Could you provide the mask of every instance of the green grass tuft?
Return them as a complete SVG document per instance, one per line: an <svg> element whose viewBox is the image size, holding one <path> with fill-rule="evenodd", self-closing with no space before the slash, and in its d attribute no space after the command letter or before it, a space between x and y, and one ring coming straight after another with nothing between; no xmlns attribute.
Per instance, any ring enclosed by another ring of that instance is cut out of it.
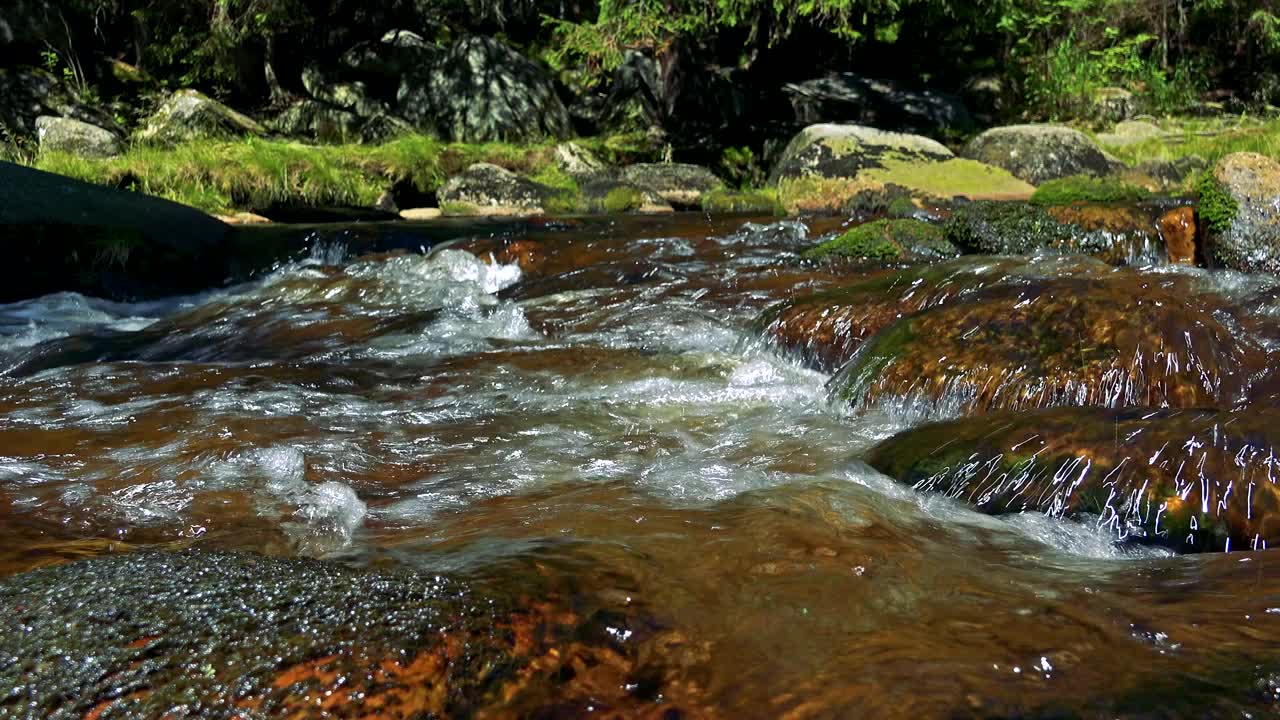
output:
<svg viewBox="0 0 1280 720"><path fill-rule="evenodd" d="M763 189L736 191L725 189L717 189L704 195L702 199L702 209L707 212L720 214L743 213L784 215L785 211L780 204L777 192L772 189Z"/></svg>
<svg viewBox="0 0 1280 720"><path fill-rule="evenodd" d="M1086 175L1077 175L1048 181L1038 187L1031 199L1032 203L1040 205L1067 205L1077 203L1108 203L1137 202L1149 199L1151 193L1145 189L1112 177L1098 177Z"/></svg>

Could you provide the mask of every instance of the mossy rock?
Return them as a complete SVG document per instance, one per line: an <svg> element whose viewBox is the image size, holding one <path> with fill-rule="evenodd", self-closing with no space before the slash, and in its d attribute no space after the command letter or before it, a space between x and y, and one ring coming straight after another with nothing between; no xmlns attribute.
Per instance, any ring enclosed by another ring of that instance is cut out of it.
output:
<svg viewBox="0 0 1280 720"><path fill-rule="evenodd" d="M28 717L160 717L178 707L216 709L212 717L452 717L509 713L524 717L552 704L578 717L602 703L627 716L651 710L684 716L680 706L630 694L629 683L653 682L665 661L655 621L631 606L620 610L561 602L531 570L510 595L487 593L439 575L387 570L356 571L322 561L278 559L248 554L189 551L180 553L149 552L102 558L37 570L0 581L0 609L8 620L0 628L0 647L16 660L0 665L0 714ZM627 628L629 643L616 643L594 627L607 618L610 627ZM655 693L683 693L658 681ZM656 652L641 669L638 656Z"/></svg>
<svg viewBox="0 0 1280 720"><path fill-rule="evenodd" d="M1235 153L1222 158L1211 172L1204 174L1197 183L1198 214L1206 235L1205 248L1207 259L1214 265L1246 272L1280 273L1280 162L1256 153Z"/></svg>
<svg viewBox="0 0 1280 720"><path fill-rule="evenodd" d="M1091 518L1118 540L1158 544L1185 551L1259 549L1280 543L1280 491L1275 483L1273 458L1280 449L1280 412L1272 408L1253 408L1239 411L1078 408L1057 408L1024 412L1006 412L925 426L902 433L876 446L866 458L878 470L917 489L958 498L987 513L1043 512L1054 516Z"/></svg>
<svg viewBox="0 0 1280 720"><path fill-rule="evenodd" d="M961 154L965 157L1005 169L1018 178L1037 185L1056 179L1083 174L1106 175L1112 170L1112 164L1097 146L1079 131L1062 126L1029 124L994 128L980 134L968 143Z"/></svg>
<svg viewBox="0 0 1280 720"><path fill-rule="evenodd" d="M670 213L674 210L659 194L647 188L602 174L582 182L581 190L582 202L587 212L609 214L637 213L646 214Z"/></svg>
<svg viewBox="0 0 1280 720"><path fill-rule="evenodd" d="M959 206L945 225L945 238L966 253L1016 255L1046 253L1079 253L1093 255L1114 264L1122 264L1145 253L1151 240L1149 233L1133 227L1120 231L1118 226L1107 226L1122 217L1131 219L1129 211L1087 206L1089 210L1074 208L1062 210L1023 203L1009 203L981 201Z"/></svg>
<svg viewBox="0 0 1280 720"><path fill-rule="evenodd" d="M138 135L138 139L145 142L168 144L195 139L228 138L266 135L266 130L254 120L194 90L186 89L174 92L145 122Z"/></svg>
<svg viewBox="0 0 1280 720"><path fill-rule="evenodd" d="M1027 199L1035 189L1001 169L970 160L958 159L944 146L927 138L854 125L816 125L805 129L793 139L784 152L771 177L778 190L780 201L788 213L829 213L844 212L868 201L867 197L883 197L884 205L901 196L946 201L956 198Z"/></svg>
<svg viewBox="0 0 1280 720"><path fill-rule="evenodd" d="M881 331L864 346L836 380L836 393L859 409L885 404L915 406L930 414L973 414L1004 409L1030 409L1064 405L1182 407L1230 407L1247 396L1252 380L1268 366L1268 352L1238 328L1251 323L1219 298L1199 294L1186 277L1152 278L1124 269L1103 274L1083 274L1001 285L906 316Z"/></svg>
<svg viewBox="0 0 1280 720"><path fill-rule="evenodd" d="M1078 203L1135 203L1150 199L1150 192L1144 188L1131 184L1112 176L1075 175L1069 177L1051 180L1039 185L1031 199L1032 204L1047 205L1064 205Z"/></svg>
<svg viewBox="0 0 1280 720"><path fill-rule="evenodd" d="M854 227L835 238L827 241L806 252L804 256L810 259L835 258L888 261L937 260L957 257L960 253L956 247L946 240L941 228L922 221L911 219L882 219Z"/></svg>

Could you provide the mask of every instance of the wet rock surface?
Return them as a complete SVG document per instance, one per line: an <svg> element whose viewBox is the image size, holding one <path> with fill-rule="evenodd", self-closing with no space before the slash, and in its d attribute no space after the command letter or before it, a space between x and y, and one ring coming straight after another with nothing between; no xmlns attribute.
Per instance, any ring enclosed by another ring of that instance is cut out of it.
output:
<svg viewBox="0 0 1280 720"><path fill-rule="evenodd" d="M593 706L639 718L681 711L669 700L654 699L656 666L641 669L622 642L612 642L600 626L651 638L658 629L651 621L618 613L585 618L536 596L497 599L440 576L408 572L353 571L324 562L276 559L250 554L188 552L137 554L95 560L41 570L0 582L0 646L0 707L10 718L300 716L400 718L486 714L515 717L529 702L575 714Z"/></svg>
<svg viewBox="0 0 1280 720"><path fill-rule="evenodd" d="M1255 375L1265 369L1269 357L1262 347L1238 336L1235 325L1215 313L1224 309L1214 298L1195 298L1184 284L1120 275L1099 278L1073 277L994 288L902 318L875 336L841 372L836 393L859 408L888 402L912 413L915 403L946 415L975 414L997 409L1073 405L1177 407L1232 406L1244 400Z"/></svg>
<svg viewBox="0 0 1280 720"><path fill-rule="evenodd" d="M879 470L918 489L960 499L987 513L1041 512L1056 516L1085 517L1119 541L1159 544L1181 551L1259 550L1280 543L1280 487L1276 486L1280 414L1273 408L1226 412L1132 408L1119 410L1083 408L996 414L978 419L966 419L910 430L872 449L867 460Z"/></svg>
<svg viewBox="0 0 1280 720"><path fill-rule="evenodd" d="M1153 222L1136 209L1099 206L1065 206L1045 208L1027 204L990 202L983 201L960 206L946 224L945 238L966 253L1000 255L1021 255L1047 252L1090 254L1113 264L1123 264L1150 256L1157 247Z"/></svg>

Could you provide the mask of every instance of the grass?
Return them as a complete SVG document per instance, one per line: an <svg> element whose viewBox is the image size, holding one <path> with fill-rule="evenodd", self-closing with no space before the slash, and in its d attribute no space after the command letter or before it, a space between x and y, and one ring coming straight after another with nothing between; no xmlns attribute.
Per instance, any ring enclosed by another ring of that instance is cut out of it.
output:
<svg viewBox="0 0 1280 720"><path fill-rule="evenodd" d="M1202 158L1212 164L1225 155L1237 152L1256 152L1280 161L1280 119L1261 121L1241 117L1225 122L1222 118L1208 120L1186 119L1162 121L1170 135L1126 145L1109 146L1104 144L1103 148L1120 160L1130 165L1153 161L1171 161L1194 155Z"/></svg>
<svg viewBox="0 0 1280 720"><path fill-rule="evenodd" d="M510 169L569 194L577 191L576 183L554 166L554 143L519 146L500 143L476 144L448 144L427 136L405 136L380 145L312 145L280 140L257 139L192 141L167 149L139 144L117 158L93 160L62 153L45 153L34 159L34 167L99 184L138 190L214 213L264 209L282 206L371 206L383 191L405 182L421 193L434 192L449 177L475 162L488 162ZM607 138L595 144L607 145Z"/></svg>
<svg viewBox="0 0 1280 720"><path fill-rule="evenodd" d="M1105 203L1138 202L1150 198L1150 193L1146 190L1113 177L1097 177L1085 175L1078 175L1048 181L1039 186L1031 198L1032 203L1042 205L1064 205L1076 203Z"/></svg>

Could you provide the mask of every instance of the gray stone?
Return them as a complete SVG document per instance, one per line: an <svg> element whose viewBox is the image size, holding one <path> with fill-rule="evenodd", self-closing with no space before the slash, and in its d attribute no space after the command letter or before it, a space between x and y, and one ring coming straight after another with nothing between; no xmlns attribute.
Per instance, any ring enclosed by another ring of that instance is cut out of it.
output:
<svg viewBox="0 0 1280 720"><path fill-rule="evenodd" d="M226 138L265 134L265 129L254 120L194 90L178 90L162 103L159 109L146 120L137 138L146 142L169 143L195 139Z"/></svg>
<svg viewBox="0 0 1280 720"><path fill-rule="evenodd" d="M471 37L458 41L428 72L405 75L397 95L399 113L420 129L435 132L445 139L469 142L498 141L522 142L549 138L565 138L571 134L569 114L557 94L551 77L546 71L505 44L488 37Z"/></svg>
<svg viewBox="0 0 1280 720"><path fill-rule="evenodd" d="M361 139L361 131L365 123L357 114L346 109L314 100L303 99L293 102L277 116L268 122L270 129L276 133L292 136L304 136L325 142L351 142Z"/></svg>
<svg viewBox="0 0 1280 720"><path fill-rule="evenodd" d="M602 174L583 182L580 189L587 209L592 212L612 214L630 212L645 214L660 214L674 212L672 206L660 195L652 189Z"/></svg>
<svg viewBox="0 0 1280 720"><path fill-rule="evenodd" d="M475 163L467 168L464 172L449 179L437 194L441 209L448 215L518 216L543 214L545 204L551 193L550 189L501 167L486 163Z"/></svg>
<svg viewBox="0 0 1280 720"><path fill-rule="evenodd" d="M1099 148L1083 134L1070 128L1060 126L1031 124L995 128L982 133L971 141L963 150L961 156L1006 169L1021 180L1037 185L1049 180L1082 174L1105 175L1111 170L1111 164Z"/></svg>
<svg viewBox="0 0 1280 720"><path fill-rule="evenodd" d="M724 183L712 172L703 166L678 163L647 163L628 166L621 170L621 180L652 191L658 195L661 199L674 206L699 207L705 194L724 188Z"/></svg>
<svg viewBox="0 0 1280 720"><path fill-rule="evenodd" d="M13 68L0 68L0 129L14 138L35 140L36 120L41 116L69 117L102 127L109 127L113 120L105 113L80 101L69 89L52 74L42 69L17 67Z"/></svg>
<svg viewBox="0 0 1280 720"><path fill-rule="evenodd" d="M1199 211L1201 222L1209 225L1206 235L1206 255L1215 264L1232 269L1247 272L1280 273L1280 163L1257 153L1235 153L1222 158L1212 170L1213 179L1236 206L1230 217L1220 217L1220 224L1214 226L1213 217L1226 215L1231 210L1212 198L1201 197Z"/></svg>
<svg viewBox="0 0 1280 720"><path fill-rule="evenodd" d="M94 125L70 118L64 118L41 116L36 121L40 152L65 152L88 158L104 158L116 156L122 152L120 139L110 131Z"/></svg>
<svg viewBox="0 0 1280 720"><path fill-rule="evenodd" d="M591 151L577 143L571 142L565 142L557 145L554 151L556 165L559 170L573 177L583 177L590 176L605 170L607 165Z"/></svg>

